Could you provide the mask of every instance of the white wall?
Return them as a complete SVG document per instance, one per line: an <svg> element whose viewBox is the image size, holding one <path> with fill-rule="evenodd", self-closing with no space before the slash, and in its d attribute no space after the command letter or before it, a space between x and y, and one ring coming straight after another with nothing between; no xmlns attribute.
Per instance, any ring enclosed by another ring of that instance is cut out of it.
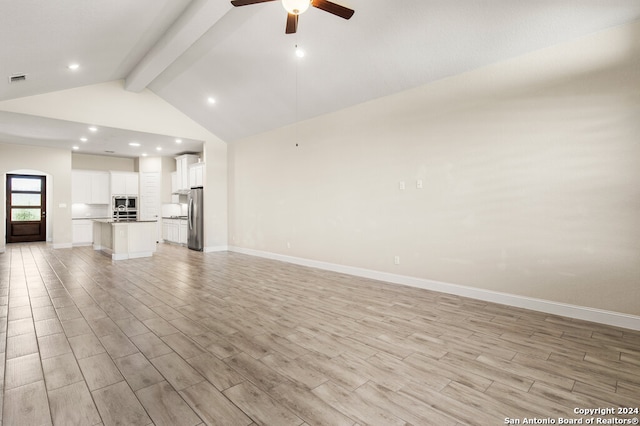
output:
<svg viewBox="0 0 640 426"><path fill-rule="evenodd" d="M486 68L253 137L229 146L230 244L239 248L467 286L474 288L640 316L640 116L638 22ZM423 180L424 189L416 189L416 180ZM405 181L406 190L399 190L399 181ZM400 256L400 265L394 265L394 256Z"/></svg>
<svg viewBox="0 0 640 426"><path fill-rule="evenodd" d="M9 144L5 144L0 141L0 176L2 176L2 183L0 191L0 200L6 200L6 174L19 169L27 169L40 171L51 176L47 181L47 198L52 200L51 206L47 212L48 218L48 226L52 227L51 234L54 247L71 247L72 238L71 225L71 153L65 150ZM3 206L0 216L3 225L0 229L0 252L4 251L6 238L6 210Z"/></svg>

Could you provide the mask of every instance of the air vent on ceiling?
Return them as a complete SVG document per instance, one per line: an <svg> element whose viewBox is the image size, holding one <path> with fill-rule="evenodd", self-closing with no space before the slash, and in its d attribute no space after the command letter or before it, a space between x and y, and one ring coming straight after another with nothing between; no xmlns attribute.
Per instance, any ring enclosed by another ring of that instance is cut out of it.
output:
<svg viewBox="0 0 640 426"><path fill-rule="evenodd" d="M115 151L110 150L106 150L103 152L111 154L115 153Z"/></svg>
<svg viewBox="0 0 640 426"><path fill-rule="evenodd" d="M12 83L21 82L26 80L27 76L26 74L17 74L15 75L11 75L9 78L9 82Z"/></svg>

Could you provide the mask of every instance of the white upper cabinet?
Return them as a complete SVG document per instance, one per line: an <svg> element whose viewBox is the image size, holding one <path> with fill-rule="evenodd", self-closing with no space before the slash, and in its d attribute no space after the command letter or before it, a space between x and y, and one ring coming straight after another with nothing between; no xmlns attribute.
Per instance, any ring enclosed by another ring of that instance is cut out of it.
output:
<svg viewBox="0 0 640 426"><path fill-rule="evenodd" d="M177 172L172 172L171 175L171 192L174 193L178 191Z"/></svg>
<svg viewBox="0 0 640 426"><path fill-rule="evenodd" d="M189 166L189 188L198 187L203 187L205 179L205 163L196 163Z"/></svg>
<svg viewBox="0 0 640 426"><path fill-rule="evenodd" d="M90 199L91 187L91 182L89 176L90 176L89 172L81 171L72 171L72 203L77 204L79 203L84 204L89 204Z"/></svg>
<svg viewBox="0 0 640 426"><path fill-rule="evenodd" d="M119 195L138 196L139 192L139 182L138 173L132 172L111 172L111 195Z"/></svg>
<svg viewBox="0 0 640 426"><path fill-rule="evenodd" d="M110 189L109 172L74 170L72 173L72 202L84 204L110 204Z"/></svg>
<svg viewBox="0 0 640 426"><path fill-rule="evenodd" d="M110 180L110 176L108 172L93 172L91 178L91 196L92 204L111 204Z"/></svg>
<svg viewBox="0 0 640 426"><path fill-rule="evenodd" d="M197 155L187 154L176 157L175 156L176 162L177 191L186 191L191 188L189 180L189 166L198 162L199 158Z"/></svg>

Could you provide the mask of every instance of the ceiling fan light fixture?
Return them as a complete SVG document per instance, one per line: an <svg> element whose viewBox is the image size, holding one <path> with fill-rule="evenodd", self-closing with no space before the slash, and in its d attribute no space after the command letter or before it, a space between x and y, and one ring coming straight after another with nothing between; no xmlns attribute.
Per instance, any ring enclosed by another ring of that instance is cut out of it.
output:
<svg viewBox="0 0 640 426"><path fill-rule="evenodd" d="M308 9L311 4L311 0L282 0L283 8L289 13L295 15L299 15L303 13Z"/></svg>

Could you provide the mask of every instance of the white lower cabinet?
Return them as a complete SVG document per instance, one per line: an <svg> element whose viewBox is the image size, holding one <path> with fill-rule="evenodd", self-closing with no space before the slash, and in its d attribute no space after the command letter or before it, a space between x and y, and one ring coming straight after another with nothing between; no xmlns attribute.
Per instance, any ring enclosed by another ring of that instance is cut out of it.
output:
<svg viewBox="0 0 640 426"><path fill-rule="evenodd" d="M73 245L90 245L93 241L93 220L72 220L72 241Z"/></svg>
<svg viewBox="0 0 640 426"><path fill-rule="evenodd" d="M169 226L167 222L167 219L163 219L162 222L162 240L164 241L168 241L168 232Z"/></svg>
<svg viewBox="0 0 640 426"><path fill-rule="evenodd" d="M179 242L182 244L187 245L188 241L187 221L185 220L180 220L179 227Z"/></svg>
<svg viewBox="0 0 640 426"><path fill-rule="evenodd" d="M187 244L187 223L186 219L163 219L162 226L162 237L164 241L182 244Z"/></svg>

